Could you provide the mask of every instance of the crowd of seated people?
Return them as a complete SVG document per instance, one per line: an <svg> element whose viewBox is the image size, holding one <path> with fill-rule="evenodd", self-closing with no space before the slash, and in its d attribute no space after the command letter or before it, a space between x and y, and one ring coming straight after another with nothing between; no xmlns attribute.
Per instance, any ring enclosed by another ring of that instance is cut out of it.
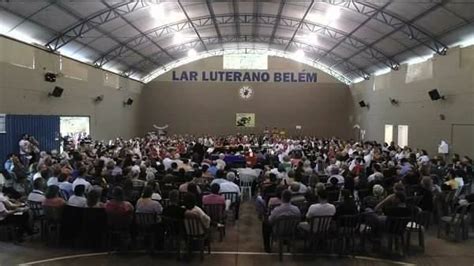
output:
<svg viewBox="0 0 474 266"><path fill-rule="evenodd" d="M360 143L335 139L319 139L311 137L290 138L271 135L252 136L238 135L224 137L158 136L151 135L126 141L118 139L107 145L99 142L84 143L60 153L52 152L41 152L36 160L29 161L27 166L22 164L21 155L11 154L6 161L4 174L6 181L0 199L0 220L4 223L18 224L20 240L23 233L34 233L28 218L29 214L24 202L40 202L44 207L61 208L68 206L83 208L104 208L106 212L131 217L136 212L158 214L182 220L186 212L199 217L206 228L212 224L211 217L203 211L206 204L224 204L226 210L233 209L234 218L238 219L241 192L239 186L241 176L250 177L253 183L252 189L262 210L259 214L263 221L264 247L269 251L272 220L281 215L299 215L302 219L299 230L309 230L308 221L317 216L340 216L361 213L368 213L374 229L384 221L385 217L392 214L407 215L405 208L413 205L413 196L421 197L414 205L422 210L434 212L434 197L443 191L453 191L457 197L471 192L465 191L472 179L472 160L468 157L454 156L449 164L442 156L429 157L426 151L373 142ZM236 197L227 198L225 193L236 193Z"/></svg>
<svg viewBox="0 0 474 266"><path fill-rule="evenodd" d="M314 217L332 216L335 224L340 216L355 215L370 229L373 236L381 233L388 217L409 217L413 220L420 211L428 212L431 217L438 217L448 214L441 208L435 208L439 204L446 203L448 195L453 195L449 204L453 206L472 203L471 186L473 176L472 161L469 157L453 156L452 163L448 164L442 156L429 157L425 150L413 150L407 147L396 147L393 143L381 145L374 142L366 142L362 144L333 140L320 140L317 147L313 147L312 151L304 148L283 155L277 163L264 166L262 181L259 185L261 194L257 199L257 206L263 222L263 235L265 251L271 250L270 242L271 222L278 216L298 216L302 219L297 231L303 236L310 230L309 223ZM301 213L296 211L296 206ZM303 155L298 154L301 150Z"/></svg>

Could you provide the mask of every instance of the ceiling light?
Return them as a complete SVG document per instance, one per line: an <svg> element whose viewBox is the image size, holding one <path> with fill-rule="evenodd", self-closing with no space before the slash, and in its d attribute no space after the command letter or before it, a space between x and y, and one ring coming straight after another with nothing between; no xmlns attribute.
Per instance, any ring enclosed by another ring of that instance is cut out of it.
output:
<svg viewBox="0 0 474 266"><path fill-rule="evenodd" d="M386 67L388 68L379 69L378 71L374 72L374 76L378 76L386 74L390 72L391 70L391 68Z"/></svg>
<svg viewBox="0 0 474 266"><path fill-rule="evenodd" d="M196 50L194 49L190 49L188 52L188 57L195 57L197 54Z"/></svg>
<svg viewBox="0 0 474 266"><path fill-rule="evenodd" d="M299 59L303 59L305 57L305 53L304 51L300 49L301 50L297 50L295 53L295 57Z"/></svg>
<svg viewBox="0 0 474 266"><path fill-rule="evenodd" d="M447 53L447 47L443 47L440 51L440 53L439 51L440 55L446 55Z"/></svg>
<svg viewBox="0 0 474 266"><path fill-rule="evenodd" d="M316 23L324 25L329 25L336 21L341 15L341 11L339 6L331 5L324 11L318 11L312 12L308 14L307 19Z"/></svg>
<svg viewBox="0 0 474 266"><path fill-rule="evenodd" d="M411 65L421 63L426 61L432 58L433 56L433 54L425 56L419 56L409 59L404 62L405 63L408 65Z"/></svg>
<svg viewBox="0 0 474 266"><path fill-rule="evenodd" d="M162 19L164 16L164 8L159 5L151 5L149 10L150 16L154 18L155 19Z"/></svg>
<svg viewBox="0 0 474 266"><path fill-rule="evenodd" d="M338 6L333 5L329 7L326 12L326 18L330 21L335 20L339 18L341 14L339 6Z"/></svg>
<svg viewBox="0 0 474 266"><path fill-rule="evenodd" d="M177 32L174 34L173 41L175 44L183 43L185 38L184 37L182 33L178 32Z"/></svg>

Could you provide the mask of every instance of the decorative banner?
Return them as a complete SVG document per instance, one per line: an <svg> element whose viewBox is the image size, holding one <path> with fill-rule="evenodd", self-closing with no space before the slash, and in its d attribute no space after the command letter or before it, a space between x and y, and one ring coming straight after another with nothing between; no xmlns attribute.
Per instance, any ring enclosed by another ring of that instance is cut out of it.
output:
<svg viewBox="0 0 474 266"><path fill-rule="evenodd" d="M255 113L236 113L236 126L239 127L255 127Z"/></svg>
<svg viewBox="0 0 474 266"><path fill-rule="evenodd" d="M200 71L202 72L194 71L172 71L172 81L193 81L216 82L283 82L287 83L291 82L306 83L317 83L317 72L271 72L263 71L251 72L229 71Z"/></svg>

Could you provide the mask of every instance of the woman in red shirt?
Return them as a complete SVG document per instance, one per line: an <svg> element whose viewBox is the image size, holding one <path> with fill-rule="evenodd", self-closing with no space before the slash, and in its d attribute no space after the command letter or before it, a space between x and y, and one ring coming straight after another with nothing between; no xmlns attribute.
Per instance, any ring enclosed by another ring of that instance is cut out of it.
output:
<svg viewBox="0 0 474 266"><path fill-rule="evenodd" d="M108 214L132 217L134 209L133 205L129 202L128 201L124 201L124 193L123 189L119 186L118 186L113 189L112 195L112 199L107 202L105 206L105 209Z"/></svg>

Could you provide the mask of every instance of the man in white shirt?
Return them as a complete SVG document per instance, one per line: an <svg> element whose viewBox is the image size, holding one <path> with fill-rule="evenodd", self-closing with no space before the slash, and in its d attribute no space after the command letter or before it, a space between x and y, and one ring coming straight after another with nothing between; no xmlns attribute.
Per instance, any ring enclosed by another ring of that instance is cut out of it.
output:
<svg viewBox="0 0 474 266"><path fill-rule="evenodd" d="M34 174L32 179L33 181L37 179L38 178L44 178L46 181L49 176L49 170L47 166L43 164L44 165L38 165L37 170L38 171Z"/></svg>
<svg viewBox="0 0 474 266"><path fill-rule="evenodd" d="M42 203L45 199L44 190L44 183L45 183L43 178L37 178L33 183L33 191L29 193L27 200L29 201L40 202Z"/></svg>
<svg viewBox="0 0 474 266"><path fill-rule="evenodd" d="M327 202L327 192L324 190L318 192L319 202L320 203L313 204L310 206L306 214L306 217L309 221L312 217L321 216L334 216L336 212L336 209L334 205ZM305 231L309 231L310 229L310 224L307 222L302 222L304 223L300 223L299 227Z"/></svg>
<svg viewBox="0 0 474 266"><path fill-rule="evenodd" d="M32 149L32 145L28 139L29 139L29 136L26 134L24 134L22 138L19 142L19 144L20 158L24 166L27 167L29 166L29 162L31 158Z"/></svg>
<svg viewBox="0 0 474 266"><path fill-rule="evenodd" d="M381 168L380 164L377 163L372 165L374 166L372 167L374 172L373 174L369 175L368 180L369 183L373 181L379 180L377 181L379 181L383 179L384 177L382 173L381 172Z"/></svg>
<svg viewBox="0 0 474 266"><path fill-rule="evenodd" d="M236 201L226 200L226 209L230 209L228 208L234 206L235 212L235 218L237 221L239 216L240 202L240 187L233 182L234 181L236 176L233 172L229 172L226 176L226 180L223 182L219 184L220 188L219 193L232 192L238 193L237 194L237 198L233 200L235 200Z"/></svg>
<svg viewBox="0 0 474 266"><path fill-rule="evenodd" d="M210 185L216 184L216 183L220 185L221 184L225 182L229 182L225 179L225 172L222 170L217 170L215 176L215 177L212 181Z"/></svg>
<svg viewBox="0 0 474 266"><path fill-rule="evenodd" d="M425 151L427 150L421 150L421 154L420 155L417 159L417 160L419 163L420 164L427 164L430 160L430 159L427 152Z"/></svg>
<svg viewBox="0 0 474 266"><path fill-rule="evenodd" d="M57 178L57 176L54 176L50 177L47 181L47 186L51 186L54 185L59 186L58 176Z"/></svg>
<svg viewBox="0 0 474 266"><path fill-rule="evenodd" d="M166 171L171 168L171 164L175 161L170 158L170 154L166 154L165 157L162 162L165 169L165 171Z"/></svg>
<svg viewBox="0 0 474 266"><path fill-rule="evenodd" d="M364 150L364 158L363 156L365 163L365 168L368 168L370 166L372 159L372 154L370 150Z"/></svg>
<svg viewBox="0 0 474 266"><path fill-rule="evenodd" d="M68 199L67 203L69 206L78 207L84 208L87 207L87 200L84 195L85 190L85 186L83 185L77 185L74 190L74 195L73 195Z"/></svg>
<svg viewBox="0 0 474 266"><path fill-rule="evenodd" d="M220 188L219 193L230 192L236 192L240 197L240 189L238 185L237 185L232 181L234 181L236 176L235 175L233 172L229 172L228 174L227 172L226 178L227 180L221 183L220 184Z"/></svg>
<svg viewBox="0 0 474 266"><path fill-rule="evenodd" d="M91 185L84 177L86 173L86 169L85 167L81 167L80 166L78 175L72 184L72 190L74 191L76 186L79 185L83 185L85 186L85 190L86 192L90 191L91 187Z"/></svg>

